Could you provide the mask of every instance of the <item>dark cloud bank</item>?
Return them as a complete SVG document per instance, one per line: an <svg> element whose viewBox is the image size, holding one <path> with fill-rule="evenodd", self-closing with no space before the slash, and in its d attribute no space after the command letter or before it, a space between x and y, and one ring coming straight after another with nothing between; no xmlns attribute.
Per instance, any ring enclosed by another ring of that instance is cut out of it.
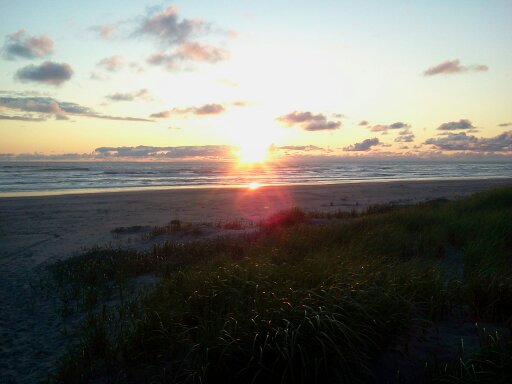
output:
<svg viewBox="0 0 512 384"><path fill-rule="evenodd" d="M508 131L494 137L488 138L478 138L472 135L468 135L464 132L458 133L448 133L447 135L437 138L428 139L425 144L433 145L435 148L446 151L459 151L482 152L492 152L496 153L503 152L512 152L512 131Z"/></svg>

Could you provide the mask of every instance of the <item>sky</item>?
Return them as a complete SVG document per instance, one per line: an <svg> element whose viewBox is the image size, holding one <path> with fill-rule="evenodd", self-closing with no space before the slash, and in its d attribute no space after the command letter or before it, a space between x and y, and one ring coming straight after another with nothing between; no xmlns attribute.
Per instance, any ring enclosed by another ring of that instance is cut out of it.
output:
<svg viewBox="0 0 512 384"><path fill-rule="evenodd" d="M304 1L193 0L172 2L131 0L113 1L18 0L0 2L0 57L0 160L115 160L119 159L160 160L238 158L243 161L257 161L266 158L327 157L400 157L423 158L466 156L512 158L512 4L511 0L394 1L344 1L336 0Z"/></svg>

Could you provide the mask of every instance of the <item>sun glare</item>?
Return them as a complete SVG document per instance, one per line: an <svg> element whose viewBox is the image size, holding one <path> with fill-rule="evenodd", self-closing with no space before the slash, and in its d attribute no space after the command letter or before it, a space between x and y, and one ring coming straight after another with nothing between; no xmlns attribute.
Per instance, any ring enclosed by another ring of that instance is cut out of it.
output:
<svg viewBox="0 0 512 384"><path fill-rule="evenodd" d="M239 158L239 162L244 163L261 163L266 161L268 157L269 147L268 145L257 143L250 143L241 146L237 152Z"/></svg>
<svg viewBox="0 0 512 384"><path fill-rule="evenodd" d="M255 182L248 184L247 187L248 189L253 190L257 189L262 186L260 185L262 184Z"/></svg>

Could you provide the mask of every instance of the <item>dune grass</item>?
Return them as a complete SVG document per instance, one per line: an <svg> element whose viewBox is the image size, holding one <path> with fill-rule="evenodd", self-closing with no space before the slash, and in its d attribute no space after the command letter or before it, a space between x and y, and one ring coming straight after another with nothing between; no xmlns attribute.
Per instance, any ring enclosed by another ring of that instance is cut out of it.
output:
<svg viewBox="0 0 512 384"><path fill-rule="evenodd" d="M512 314L512 188L501 188L453 202L439 200L408 207L375 207L364 213L350 213L325 225L309 224L310 215L297 208L276 214L261 224L259 231L237 237L184 243L166 243L145 253L114 249L93 250L81 256L57 263L50 268L63 299L63 312L84 311L87 315L79 343L68 351L55 378L57 382L279 383L351 383L380 382L373 368L375 359L419 319L427 324L436 324L455 305L467 305L476 321L491 321L509 328ZM442 362L423 374L430 382L505 382L512 378L512 357L510 340L501 335L486 336L480 354ZM448 248L464 252L464 279L453 290L442 267ZM162 280L154 290L128 299L122 295L132 279L145 274L158 275ZM120 305L108 309L102 304L114 296L121 297Z"/></svg>

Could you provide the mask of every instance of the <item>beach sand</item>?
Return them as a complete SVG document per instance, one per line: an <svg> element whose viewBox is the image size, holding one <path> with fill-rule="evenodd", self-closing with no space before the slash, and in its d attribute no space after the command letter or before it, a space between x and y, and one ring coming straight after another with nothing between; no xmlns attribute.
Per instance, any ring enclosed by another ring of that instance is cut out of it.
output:
<svg viewBox="0 0 512 384"><path fill-rule="evenodd" d="M193 223L225 221L242 219L256 222L276 211L297 206L309 211L363 210L372 204L410 204L438 198L454 199L501 185L512 185L512 178L506 179L378 182L320 185L306 185L261 187L256 189L234 188L148 190L125 192L33 197L0 198L0 382L32 383L44 380L54 367L67 342L62 335L63 320L55 306L56 299L51 292L43 296L34 286L44 273L43 265L79 254L85 248L110 244L114 246L123 245L111 231L119 227L163 225L174 219Z"/></svg>

